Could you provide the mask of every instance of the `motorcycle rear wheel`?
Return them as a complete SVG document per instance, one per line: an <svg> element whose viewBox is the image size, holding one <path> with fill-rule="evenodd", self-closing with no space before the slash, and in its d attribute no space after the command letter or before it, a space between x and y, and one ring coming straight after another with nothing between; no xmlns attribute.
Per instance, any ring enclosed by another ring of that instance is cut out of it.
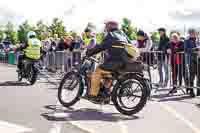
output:
<svg viewBox="0 0 200 133"><path fill-rule="evenodd" d="M133 115L137 113L143 109L146 104L146 103L148 99L148 89L149 89L144 79L139 76L137 76L133 74L126 77L124 81L121 82L116 84L113 90L112 95L112 100L116 109L121 113L125 115ZM132 102L137 98L139 99L139 103L138 101L136 105L134 102L134 105L130 107L123 102L123 98L126 98ZM135 85L140 87L140 90L137 90L137 87L133 90L131 90L132 86L127 88L127 85L128 87L130 83L133 83L138 85ZM136 94L134 93L141 93L141 96L139 96ZM133 97L135 98L131 99L129 99ZM127 90L128 88L128 92Z"/></svg>

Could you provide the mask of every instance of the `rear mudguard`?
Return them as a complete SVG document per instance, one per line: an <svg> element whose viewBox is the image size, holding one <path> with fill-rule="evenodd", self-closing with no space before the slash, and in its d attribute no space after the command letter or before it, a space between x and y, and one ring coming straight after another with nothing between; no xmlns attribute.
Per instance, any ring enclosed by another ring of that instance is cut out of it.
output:
<svg viewBox="0 0 200 133"><path fill-rule="evenodd" d="M126 79L127 79L133 75L133 74L139 78L143 80L146 85L146 87L149 98L151 94L152 86L149 79L145 78L143 73L130 73L126 74L121 77L119 77L121 78L117 81L122 82Z"/></svg>

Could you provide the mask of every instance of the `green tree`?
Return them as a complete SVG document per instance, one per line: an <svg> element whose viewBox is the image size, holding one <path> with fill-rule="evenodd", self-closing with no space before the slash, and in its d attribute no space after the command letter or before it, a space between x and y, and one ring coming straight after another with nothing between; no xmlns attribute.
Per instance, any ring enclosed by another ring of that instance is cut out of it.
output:
<svg viewBox="0 0 200 133"><path fill-rule="evenodd" d="M57 34L59 38L64 37L66 34L65 29L64 22L58 18L54 18L52 23L50 27L49 28L50 32L51 31L52 36L55 34Z"/></svg>
<svg viewBox="0 0 200 133"><path fill-rule="evenodd" d="M42 20L41 20L37 22L36 27L36 32L38 36L38 37L40 40L44 40L48 34L48 26L45 24L44 24Z"/></svg>
<svg viewBox="0 0 200 133"><path fill-rule="evenodd" d="M16 44L18 40L17 32L14 30L14 25L10 22L9 22L5 25L5 29L4 32L6 35L7 39L11 41L13 43L11 44Z"/></svg>
<svg viewBox="0 0 200 133"><path fill-rule="evenodd" d="M133 26L132 25L131 20L130 20L127 18L123 18L123 22L121 26L123 26L121 28L128 37L130 40L135 40L136 38L137 29Z"/></svg>
<svg viewBox="0 0 200 133"><path fill-rule="evenodd" d="M28 22L28 20L27 20L19 26L18 33L18 38L20 42L25 42L27 39L27 33L30 31L35 31L35 27L30 25Z"/></svg>
<svg viewBox="0 0 200 133"><path fill-rule="evenodd" d="M3 26L0 26L0 42L4 39L4 35Z"/></svg>

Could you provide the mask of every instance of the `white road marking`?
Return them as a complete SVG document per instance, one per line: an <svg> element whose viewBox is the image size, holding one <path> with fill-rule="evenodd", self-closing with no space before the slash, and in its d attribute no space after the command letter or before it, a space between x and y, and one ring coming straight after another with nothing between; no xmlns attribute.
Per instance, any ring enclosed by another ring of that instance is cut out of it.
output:
<svg viewBox="0 0 200 133"><path fill-rule="evenodd" d="M33 129L24 127L22 126L11 123L4 121L0 121L0 133L16 133L29 132L33 132Z"/></svg>
<svg viewBox="0 0 200 133"><path fill-rule="evenodd" d="M168 112L181 121L191 129L192 129L194 133L200 133L200 129L199 128L198 129L196 125L191 122L191 121L187 119L182 115L176 111L176 110L169 106L165 104L158 102L161 107Z"/></svg>
<svg viewBox="0 0 200 133"><path fill-rule="evenodd" d="M128 133L128 131L127 127L122 121L118 121L118 123L120 127L121 133Z"/></svg>
<svg viewBox="0 0 200 133"><path fill-rule="evenodd" d="M76 121L70 121L68 122L75 126L83 130L84 131L88 132L89 133L95 133L97 132L92 129L82 125L78 122Z"/></svg>
<svg viewBox="0 0 200 133"><path fill-rule="evenodd" d="M128 129L126 124L125 126L125 123L123 121L119 120L117 122L118 126L119 124L120 129L120 133L128 133ZM102 106L102 111L105 109L106 110L105 106ZM119 113L115 108L114 112ZM109 108L108 110L110 110ZM92 131L92 133L93 133L93 132Z"/></svg>
<svg viewBox="0 0 200 133"><path fill-rule="evenodd" d="M52 127L49 131L49 133L61 133L62 127L62 123L56 122L54 123L53 123ZM56 103L56 110L58 106L61 106L58 100ZM57 112L54 112L53 116L56 118L57 118Z"/></svg>
<svg viewBox="0 0 200 133"><path fill-rule="evenodd" d="M61 133L62 125L63 124L57 122L53 124L51 129L50 129L49 133Z"/></svg>

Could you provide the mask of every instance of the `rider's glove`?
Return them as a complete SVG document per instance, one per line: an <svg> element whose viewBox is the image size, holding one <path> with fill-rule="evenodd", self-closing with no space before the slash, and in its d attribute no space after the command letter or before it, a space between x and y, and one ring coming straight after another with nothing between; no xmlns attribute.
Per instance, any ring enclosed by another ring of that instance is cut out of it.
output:
<svg viewBox="0 0 200 133"><path fill-rule="evenodd" d="M89 50L86 51L86 56L89 57L91 56L91 51Z"/></svg>

